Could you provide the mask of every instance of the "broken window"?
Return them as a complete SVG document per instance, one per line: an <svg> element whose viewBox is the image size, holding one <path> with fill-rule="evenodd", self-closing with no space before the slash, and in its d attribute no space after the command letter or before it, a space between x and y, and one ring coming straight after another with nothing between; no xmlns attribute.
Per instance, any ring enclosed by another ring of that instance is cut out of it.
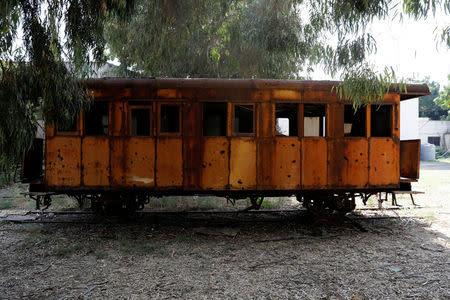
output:
<svg viewBox="0 0 450 300"><path fill-rule="evenodd" d="M180 131L180 107L179 105L167 104L161 104L160 109L160 133L179 133Z"/></svg>
<svg viewBox="0 0 450 300"><path fill-rule="evenodd" d="M276 136L298 136L298 104L292 103L288 103L284 104L275 104L275 132Z"/></svg>
<svg viewBox="0 0 450 300"><path fill-rule="evenodd" d="M203 136L226 136L227 114L227 103L203 103Z"/></svg>
<svg viewBox="0 0 450 300"><path fill-rule="evenodd" d="M311 136L315 136L326 137L326 105L322 104L304 104L304 137Z"/></svg>
<svg viewBox="0 0 450 300"><path fill-rule="evenodd" d="M254 132L254 105L234 105L234 132L240 134L250 134Z"/></svg>
<svg viewBox="0 0 450 300"><path fill-rule="evenodd" d="M131 108L131 135L134 136L150 136L150 116L151 112L150 108Z"/></svg>
<svg viewBox="0 0 450 300"><path fill-rule="evenodd" d="M101 102L97 102L92 105L85 115L85 127L86 135L108 135L109 115L109 103Z"/></svg>
<svg viewBox="0 0 450 300"><path fill-rule="evenodd" d="M440 147L440 137L438 136L429 136L427 140L428 140L428 143L433 144L436 146Z"/></svg>
<svg viewBox="0 0 450 300"><path fill-rule="evenodd" d="M352 105L344 105L344 136L357 137L366 137L366 107L360 107L355 111Z"/></svg>
<svg viewBox="0 0 450 300"><path fill-rule="evenodd" d="M392 133L392 105L380 105L382 106L375 105L371 105L371 136L376 137L391 137Z"/></svg>

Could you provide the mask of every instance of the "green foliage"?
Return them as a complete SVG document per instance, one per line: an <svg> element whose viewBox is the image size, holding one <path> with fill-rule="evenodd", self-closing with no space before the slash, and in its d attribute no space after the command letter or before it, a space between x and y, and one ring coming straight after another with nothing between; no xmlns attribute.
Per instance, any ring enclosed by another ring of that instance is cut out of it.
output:
<svg viewBox="0 0 450 300"><path fill-rule="evenodd" d="M445 119L447 116L447 110L442 109L437 103L437 99L439 96L439 92L440 86L438 82L432 81L427 77L423 80L429 87L430 91L430 95L425 96L419 98L419 117L427 117L432 120L436 120Z"/></svg>
<svg viewBox="0 0 450 300"><path fill-rule="evenodd" d="M366 59L376 48L375 40L366 32L366 25L375 19L385 19L393 12L423 19L441 10L446 14L450 14L450 2L438 0L402 0L402 5L392 5L390 0L219 0L214 1L192 0L20 0L2 0L0 7L0 166L18 163L22 155L30 146L36 130L38 114L48 123L68 124L83 107L87 107L90 97L77 81L90 75L90 61L105 62L105 48L121 61L119 73L126 76L254 78L298 78L300 73L320 66L331 74L342 72L344 84L340 89L358 105L379 99L394 79L392 72L374 73L365 63ZM450 29L444 25L439 38L450 48Z"/></svg>
<svg viewBox="0 0 450 300"><path fill-rule="evenodd" d="M445 86L443 90L444 91L441 91L438 98L434 101L436 105L437 105L443 110L449 112L450 110L450 84L446 86ZM450 120L450 114L446 115L441 116L441 119ZM450 82L450 75L449 73L448 78L449 84Z"/></svg>
<svg viewBox="0 0 450 300"><path fill-rule="evenodd" d="M89 103L90 98L86 91L79 85L79 79L89 75L89 70L86 66L91 57L100 61L104 60L103 52L105 47L103 35L103 25L106 18L113 14L121 18L132 10L133 5L132 1L118 1L76 0L60 1L52 0L28 1L6 0L0 3L0 167L19 163L24 152L29 148L36 133L38 114L48 123L58 122L64 125L69 124L79 111ZM60 28L65 28L65 33L60 32Z"/></svg>
<svg viewBox="0 0 450 300"><path fill-rule="evenodd" d="M380 105L384 97L389 91L391 89L395 89L399 91L406 92L406 82L397 83L395 73L391 68L390 70L386 68L383 73L378 74L368 67L362 67L358 69L351 69L349 73L346 73L343 82L336 88L340 99L347 99L351 101L355 110L359 108L360 106L373 103Z"/></svg>

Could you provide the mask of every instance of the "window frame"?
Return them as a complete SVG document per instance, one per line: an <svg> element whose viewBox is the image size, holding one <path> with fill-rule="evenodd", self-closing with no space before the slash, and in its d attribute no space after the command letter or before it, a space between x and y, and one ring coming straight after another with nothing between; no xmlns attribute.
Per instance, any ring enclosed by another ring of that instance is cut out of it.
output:
<svg viewBox="0 0 450 300"><path fill-rule="evenodd" d="M370 121L368 125L370 126L370 137L377 138L393 138L394 136L394 114L395 110L394 109L395 103L384 103L380 104L371 104L370 107ZM372 123L373 119L372 116L372 112L375 108L375 112L376 110L378 106L388 106L390 107L389 112L390 110L390 117L388 121L390 130L390 135L386 136L374 136L373 133Z"/></svg>
<svg viewBox="0 0 450 300"><path fill-rule="evenodd" d="M183 129L182 123L183 125L182 118L182 110L184 102L175 102L163 101L157 103L157 115L156 120L157 134L159 136L168 136L177 137L182 136L182 127ZM179 124L178 132L161 132L161 120L162 122L161 113L161 107L162 105L173 106L178 106L179 108L178 112L179 116Z"/></svg>
<svg viewBox="0 0 450 300"><path fill-rule="evenodd" d="M256 135L257 130L256 125L256 111L257 107L256 103L252 102L233 102L231 106L231 111L232 109L231 116L231 135L235 137L255 137ZM241 133L235 132L235 107L241 105L253 106L253 112L252 119L253 117L253 122L252 127L253 125L253 131L250 133Z"/></svg>
<svg viewBox="0 0 450 300"><path fill-rule="evenodd" d="M370 119L368 118L368 114L372 113L371 112L369 105L365 105L358 108L364 110L363 115L364 113L365 134L361 136L345 136L345 127L342 132L343 133L343 137L347 139L348 138L352 139L355 138L368 138L369 136L370 129L369 129L371 124L370 123ZM344 107L343 111L344 115L343 120L344 121L342 125L344 127L344 126L345 122L345 106L350 105L348 106L353 106L352 105L349 101L349 103L343 103ZM353 111L353 107L352 107L352 111Z"/></svg>
<svg viewBox="0 0 450 300"><path fill-rule="evenodd" d="M272 128L273 136L277 138L299 138L303 137L303 103L288 101L276 101L278 102L274 102L272 107L273 111L273 126ZM293 136L277 135L276 132L276 106L279 104L295 104L297 107L297 135Z"/></svg>
<svg viewBox="0 0 450 300"><path fill-rule="evenodd" d="M299 137L306 138L325 138L329 137L329 128L328 130L329 125L329 121L330 107L329 103L325 103L319 102L320 103L312 102L303 102L301 106L301 114L298 116L302 119L298 122L301 122L301 127L298 129L301 130L301 137L299 132ZM324 115L325 121L325 125L324 123L323 128L324 136L307 136L304 134L305 126L304 122L305 114L304 105L321 105L325 107Z"/></svg>
<svg viewBox="0 0 450 300"><path fill-rule="evenodd" d="M199 102L201 106L201 137L204 138L220 138L227 137L229 136L228 132L229 116L229 102L227 101L203 101ZM204 135L204 106L208 104L224 104L226 110L225 127L225 135L215 136L208 136Z"/></svg>
<svg viewBox="0 0 450 300"><path fill-rule="evenodd" d="M59 124L55 123L55 135L60 136L81 136L82 130L83 112L81 112L76 118L76 127L77 127L75 131L68 131L60 130L58 129L58 125Z"/></svg>
<svg viewBox="0 0 450 300"><path fill-rule="evenodd" d="M86 125L87 117L86 119L87 112L83 111L82 126L82 136L85 137L90 137L88 136L97 137L107 137L111 135L111 125L112 121L111 106L111 100L94 100L94 102L90 104L93 105L97 103L106 103L108 108L108 133L106 134L87 134L86 131L87 127Z"/></svg>
<svg viewBox="0 0 450 300"><path fill-rule="evenodd" d="M131 104L131 106L128 102L127 113L128 120L127 125L128 123L128 128L127 132L129 136L134 137L154 137L153 124L153 104L146 104L148 103L141 105L135 104ZM132 135L132 110L135 109L149 109L149 135Z"/></svg>

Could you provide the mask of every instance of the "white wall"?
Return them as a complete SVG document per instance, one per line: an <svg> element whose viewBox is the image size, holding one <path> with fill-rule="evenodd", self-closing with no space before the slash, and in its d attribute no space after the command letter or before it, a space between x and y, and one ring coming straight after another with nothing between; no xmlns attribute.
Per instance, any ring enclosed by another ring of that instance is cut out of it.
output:
<svg viewBox="0 0 450 300"><path fill-rule="evenodd" d="M439 121L429 120L429 118L419 118L419 135L422 143L428 143L428 136L441 136L440 145L443 150L447 150L450 149L450 145L448 142L449 137L445 137L450 133L450 121ZM447 139L447 144L446 142Z"/></svg>
<svg viewBox="0 0 450 300"><path fill-rule="evenodd" d="M400 140L419 139L419 105L418 98L414 98L414 99L402 101L400 103Z"/></svg>

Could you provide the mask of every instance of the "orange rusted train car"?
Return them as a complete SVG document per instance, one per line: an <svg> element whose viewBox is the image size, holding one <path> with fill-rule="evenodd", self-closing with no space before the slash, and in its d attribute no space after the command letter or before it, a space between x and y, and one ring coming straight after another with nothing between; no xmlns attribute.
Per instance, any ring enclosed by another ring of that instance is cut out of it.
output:
<svg viewBox="0 0 450 300"><path fill-rule="evenodd" d="M70 129L46 125L45 148L45 173L38 181L35 174L31 190L44 193L65 193L82 199L88 197L96 207L114 203L134 209L142 206L149 196L206 194L228 197L232 199L250 197L253 203L262 196L295 196L308 207L326 207L345 211L354 209L354 196L399 189L405 176L410 181L418 178L419 152L418 141L400 142L399 115L400 101L429 94L427 85L407 85L407 93L391 90L380 105L369 105L354 112L350 102L340 101L334 89L340 82L322 81L187 79L104 79L86 80L86 85L93 93L95 100L90 110L80 116Z"/></svg>

